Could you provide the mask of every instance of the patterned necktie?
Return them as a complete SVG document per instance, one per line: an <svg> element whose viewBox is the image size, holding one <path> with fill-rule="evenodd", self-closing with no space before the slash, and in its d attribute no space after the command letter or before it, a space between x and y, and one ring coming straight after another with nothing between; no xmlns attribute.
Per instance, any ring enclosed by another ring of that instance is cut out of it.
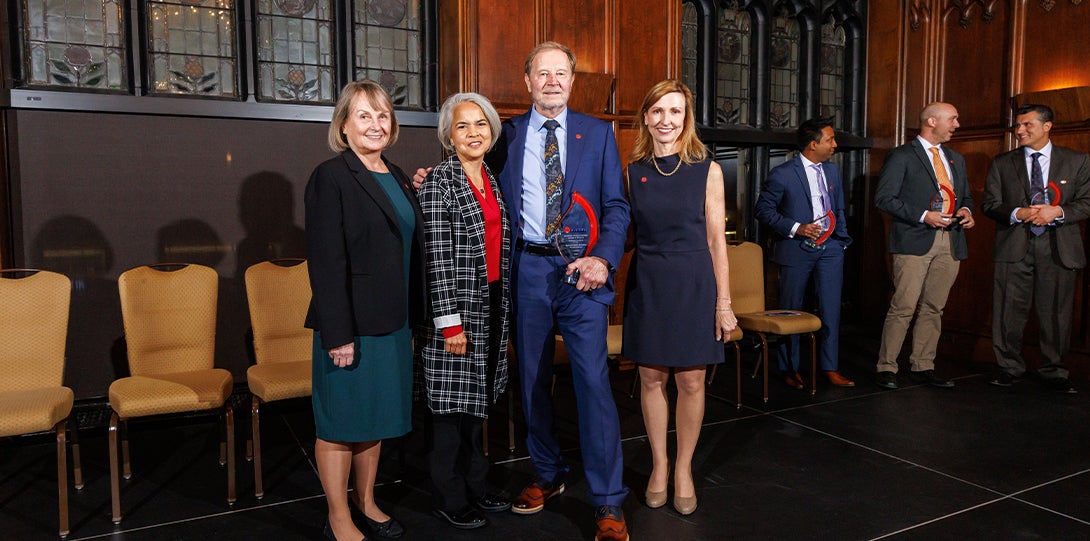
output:
<svg viewBox="0 0 1090 541"><path fill-rule="evenodd" d="M542 125L547 131L545 139L544 161L546 186L545 191L545 212L546 226L545 233L547 237L552 237L556 231L561 221L561 208L563 181L560 152L555 130L559 127L559 123L554 119L549 119Z"/></svg>
<svg viewBox="0 0 1090 541"><path fill-rule="evenodd" d="M833 209L832 198L828 191L828 189L821 164L813 164L812 166L816 172L817 178L817 182L821 195L823 208L822 209L822 215Z"/></svg>
<svg viewBox="0 0 1090 541"><path fill-rule="evenodd" d="M945 190L939 189L943 201L943 209L952 207L949 194L953 193L953 187L945 167L940 156L938 146L929 148L933 156L932 160L935 173L941 187L947 188Z"/></svg>
<svg viewBox="0 0 1090 541"><path fill-rule="evenodd" d="M1030 178L1031 196L1034 201L1042 201L1047 203L1047 200L1044 188L1043 171L1038 159L1043 155L1039 152L1035 152L1031 154L1032 161ZM1038 236L1044 233L1046 226L1030 224L1030 231L1034 236Z"/></svg>

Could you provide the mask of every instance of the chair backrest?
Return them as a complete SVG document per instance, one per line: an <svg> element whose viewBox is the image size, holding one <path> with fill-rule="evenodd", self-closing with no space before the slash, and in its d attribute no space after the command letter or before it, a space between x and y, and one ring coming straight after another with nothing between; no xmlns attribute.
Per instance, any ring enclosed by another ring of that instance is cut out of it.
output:
<svg viewBox="0 0 1090 541"><path fill-rule="evenodd" d="M218 275L214 269L198 264L171 264L137 267L122 273L118 282L130 371L133 376L171 373L214 368L216 314L218 287Z"/></svg>
<svg viewBox="0 0 1090 541"><path fill-rule="evenodd" d="M8 269L0 272L0 391L17 391L61 386L63 382L65 351L71 294L71 282L66 276L53 272L29 269ZM16 275L33 273L22 277Z"/></svg>
<svg viewBox="0 0 1090 541"><path fill-rule="evenodd" d="M304 326L311 295L307 264L305 260L278 260L258 263L249 267L245 273L246 290L253 333L255 355L257 363L268 363L310 360L312 353L313 331ZM299 262L290 267L278 263Z"/></svg>
<svg viewBox="0 0 1090 541"><path fill-rule="evenodd" d="M730 286L733 311L738 314L765 311L765 302L763 260L763 250L759 245L751 242L743 242L738 244L728 244L727 252L728 256Z"/></svg>

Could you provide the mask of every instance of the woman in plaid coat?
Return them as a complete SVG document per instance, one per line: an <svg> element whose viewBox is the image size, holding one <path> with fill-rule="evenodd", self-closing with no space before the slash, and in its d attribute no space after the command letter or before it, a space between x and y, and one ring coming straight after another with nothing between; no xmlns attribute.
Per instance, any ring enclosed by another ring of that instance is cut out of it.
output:
<svg viewBox="0 0 1090 541"><path fill-rule="evenodd" d="M487 99L473 92L450 96L440 110L438 138L452 155L434 168L421 184L419 195L424 218L429 300L433 320L425 327L422 356L428 406L433 415L433 447L429 464L434 488L435 513L457 528L470 529L488 525L482 512L506 511L511 503L487 491L485 479L489 464L482 450L482 426L490 406L506 388L509 299L508 289L511 231L506 209L495 178L484 164L483 157L499 136L500 123L498 115Z"/></svg>

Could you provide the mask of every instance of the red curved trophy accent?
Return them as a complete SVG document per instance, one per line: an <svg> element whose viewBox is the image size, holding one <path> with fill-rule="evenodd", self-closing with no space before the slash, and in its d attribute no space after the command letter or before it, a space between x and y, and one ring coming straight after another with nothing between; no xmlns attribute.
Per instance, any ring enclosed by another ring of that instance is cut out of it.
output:
<svg viewBox="0 0 1090 541"><path fill-rule="evenodd" d="M573 191L572 198L572 204L577 204L583 208L588 218L589 226L589 236L586 251L588 255L596 244L598 237L598 222L593 208L587 200L577 191Z"/></svg>
<svg viewBox="0 0 1090 541"><path fill-rule="evenodd" d="M945 202L948 202L948 208L944 208L944 214L953 214L956 200L956 196L954 192L951 188L944 185L940 185L940 190L946 193L947 197Z"/></svg>
<svg viewBox="0 0 1090 541"><path fill-rule="evenodd" d="M835 228L835 215L831 210L826 212L825 216L828 220L828 224L826 229L820 237L814 241L814 244L819 246L825 242L832 234Z"/></svg>
<svg viewBox="0 0 1090 541"><path fill-rule="evenodd" d="M1061 192L1057 184L1053 182L1049 182L1046 190L1051 188L1055 196L1051 198L1050 205L1054 206L1058 206L1061 200Z"/></svg>

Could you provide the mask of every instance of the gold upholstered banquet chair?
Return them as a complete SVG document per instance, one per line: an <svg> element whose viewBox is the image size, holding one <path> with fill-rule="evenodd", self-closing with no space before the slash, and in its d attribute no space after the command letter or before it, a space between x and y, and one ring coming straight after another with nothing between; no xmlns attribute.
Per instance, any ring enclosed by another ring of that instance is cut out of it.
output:
<svg viewBox="0 0 1090 541"><path fill-rule="evenodd" d="M254 264L245 271L246 291L253 334L253 342L256 364L247 369L247 381L252 395L251 412L252 439L248 442L247 455L253 460L256 498L264 496L261 464L260 407L266 402L311 396L311 380L313 331L304 326L311 295L307 264L304 259L279 259Z"/></svg>
<svg viewBox="0 0 1090 541"><path fill-rule="evenodd" d="M220 465L227 464L227 501L232 504L236 500L235 481L234 415L229 399L233 389L233 378L227 370L214 368L215 336L218 284L218 275L214 269L196 264L158 264L133 268L121 274L118 281L130 376L117 379L109 386L109 402L112 409L109 425L109 450L113 523L121 522L120 489L118 470L118 429L122 428L121 457L126 480L131 477L127 431L128 421L133 418L186 412L219 411L225 423L225 440L220 443Z"/></svg>
<svg viewBox="0 0 1090 541"><path fill-rule="evenodd" d="M768 402L769 337L783 337L796 334L808 334L810 342L810 383L811 397L816 391L816 363L815 332L821 328L821 321L816 315L794 310L766 310L765 301L763 251L759 245L749 242L728 244L728 258L730 265L730 285L733 310L738 320L739 327L746 333L754 333L761 343L762 353L754 372L763 368L763 402Z"/></svg>
<svg viewBox="0 0 1090 541"><path fill-rule="evenodd" d="M65 361L65 350L71 293L71 282L66 276L53 272L30 269L8 269L0 271L0 375L0 438L51 431L56 438L59 527L59 536L66 537L69 532L67 489L68 475L66 452L66 430L74 400L73 390L62 385ZM74 484L77 489L83 489L76 425L73 421L71 430L74 477Z"/></svg>

